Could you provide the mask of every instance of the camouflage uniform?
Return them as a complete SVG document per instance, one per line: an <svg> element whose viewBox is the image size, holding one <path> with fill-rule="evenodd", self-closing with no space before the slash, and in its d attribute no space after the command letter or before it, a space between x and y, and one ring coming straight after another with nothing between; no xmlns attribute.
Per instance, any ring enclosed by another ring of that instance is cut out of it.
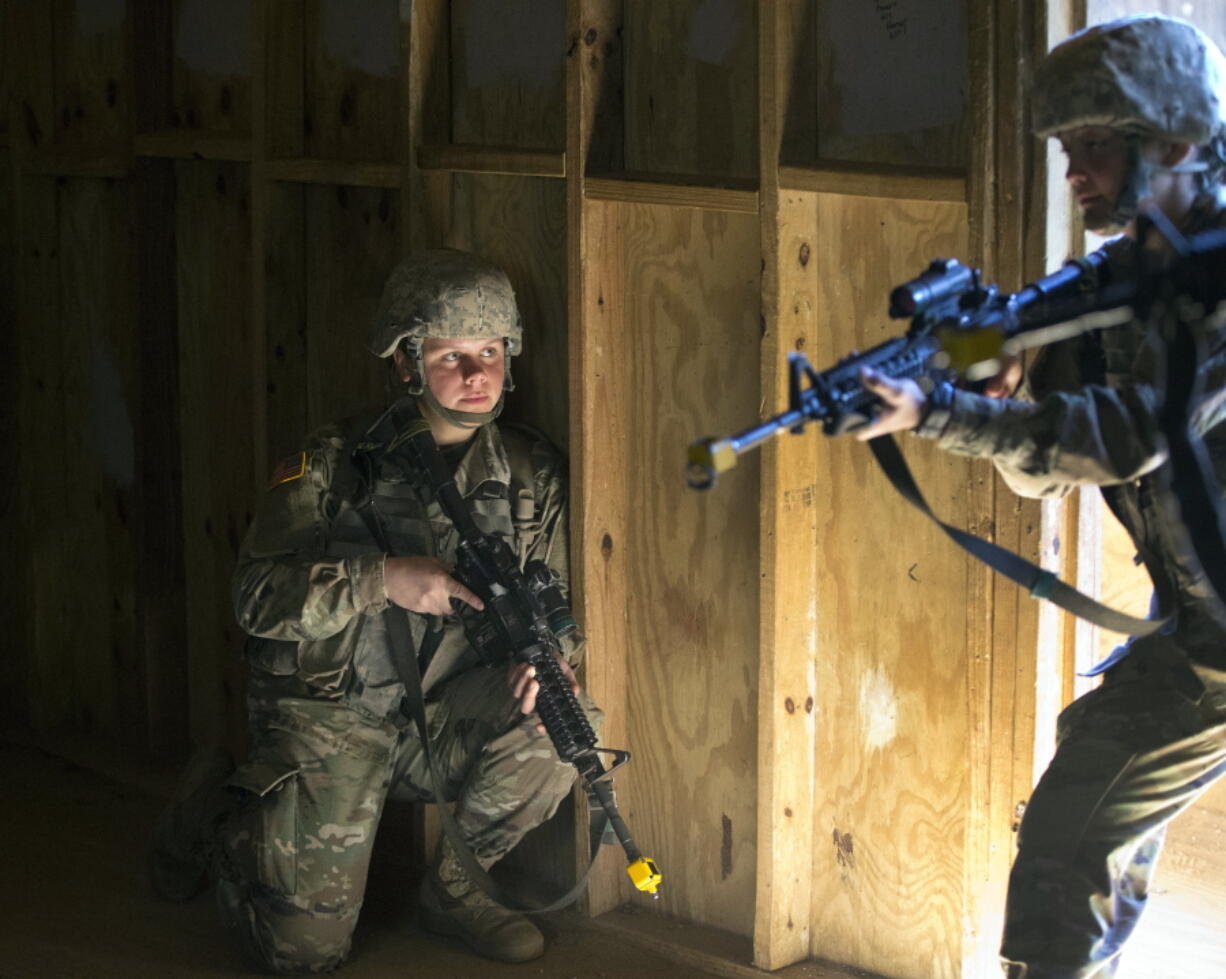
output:
<svg viewBox="0 0 1226 979"><path fill-rule="evenodd" d="M1077 485L1098 487L1131 536L1153 579L1161 608L1173 621L1151 637L1131 641L1112 655L1101 686L1067 707L1058 720L1058 750L1027 805L1009 886L1001 954L1006 973L1016 979L1084 979L1114 975L1122 946L1142 911L1166 825L1226 769L1226 614L1197 560L1171 487L1167 451L1156 415L1159 351L1139 324L1131 324L1057 344L1042 351L1017 399L994 399L943 388L916 431L949 452L992 459L1010 487L1025 497L1059 497ZM1226 118L1221 99L1226 64L1216 46L1191 25L1170 18L1143 15L1088 28L1056 47L1035 73L1034 126L1040 137L1106 125L1122 135L1129 168L1108 226L1127 227L1157 172L1190 174L1202 192L1179 223L1185 235L1226 225L1226 212L1218 196ZM1216 315L1200 325L1207 351L1190 427L1202 439L1221 486L1226 482L1226 333ZM1150 138L1200 147L1198 158L1165 166L1142 156L1142 142ZM1123 237L1108 245L1112 277L1133 275L1137 245Z"/></svg>
<svg viewBox="0 0 1226 979"><path fill-rule="evenodd" d="M346 454L366 423L355 421L324 429L309 440L302 455L279 471L246 538L235 578L235 603L240 622L252 635L250 699L251 757L228 781L237 803L221 822L212 856L223 920L251 956L274 972L326 971L345 959L363 897L371 848L397 757L407 753L405 783L396 789L420 800L434 800L421 746L400 710L403 689L388 653L384 626L383 555L354 509L363 494ZM442 625L442 638L422 677L432 746L459 824L481 864L490 865L554 812L574 781L575 768L559 761L548 738L535 732L536 717L523 718L506 684L506 668L482 666L459 624L406 612L418 643L428 627ZM522 562L540 557L567 579L566 501L561 461L544 441L489 423L476 431L456 469L456 481L482 531L508 539ZM394 553L453 561L457 534L417 475L388 458L375 475L371 500ZM583 706L595 724L601 715L584 695ZM570 643L566 656L576 664L581 647ZM376 424L372 436L390 435Z"/></svg>
<svg viewBox="0 0 1226 979"><path fill-rule="evenodd" d="M992 458L1007 483L1023 497L1059 497L1078 485L1098 485L1131 535L1176 619L1171 628L1122 648L1100 687L1071 704L1059 717L1057 752L1026 807L1009 888L1002 956L1025 979L1104 977L1114 973L1120 950L1140 915L1166 825L1226 769L1226 613L1200 568L1170 490L1165 447L1154 412L1155 353L1144 330L1132 324L1044 348L1018 400L992 399L957 390L948 406L933 409L918 432L955 454ZM1226 333L1219 328L1210 335L1211 355L1203 366L1204 388L1193 414L1193 429L1204 439L1221 485L1226 482ZM1184 223L1185 234L1226 224L1226 210L1204 196ZM1112 266L1126 275L1133 246L1123 238L1112 244Z"/></svg>

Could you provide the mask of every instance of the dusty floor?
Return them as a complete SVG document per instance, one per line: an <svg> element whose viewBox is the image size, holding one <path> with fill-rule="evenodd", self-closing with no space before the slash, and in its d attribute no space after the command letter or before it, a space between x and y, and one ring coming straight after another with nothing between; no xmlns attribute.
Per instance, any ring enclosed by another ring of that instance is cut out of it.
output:
<svg viewBox="0 0 1226 979"><path fill-rule="evenodd" d="M26 749L0 749L4 773L5 882L0 899L0 974L7 979L236 976L253 974L243 959L229 946L215 919L207 894L185 906L166 905L153 895L144 876L145 839L160 801L56 758ZM709 976L709 972L689 970L602 933L575 932L557 915L544 924L551 943L545 959L511 968L477 959L461 948L421 935L413 923L412 889L375 872L354 943L354 955L342 974L352 979L411 974L441 977L531 976L536 977Z"/></svg>
<svg viewBox="0 0 1226 979"><path fill-rule="evenodd" d="M182 907L157 901L146 882L143 857L148 830L161 804L162 776L137 777L112 765L81 767L52 753L0 740L0 874L0 979L122 979L250 976L256 974L227 943L206 896ZM592 921L573 913L549 916L542 924L550 943L544 959L518 966L493 964L419 932L413 922L412 883L407 888L393 858L377 861L350 962L339 975L345 979L404 976L458 979L533 977L537 979L698 979L709 976L755 979L771 976L748 965L748 941L682 924L654 914L611 912ZM1226 910L1226 785L1172 827L1151 906L1129 948L1120 979L1213 979L1226 974L1226 947L1219 925ZM846 979L864 974L812 962L779 970L773 979Z"/></svg>
<svg viewBox="0 0 1226 979"><path fill-rule="evenodd" d="M146 835L161 805L158 795L33 748L0 742L0 824L3 828L3 884L0 888L0 979L112 979L246 976L256 974L225 940L206 895L182 906L159 902L145 880L144 861ZM666 976L670 979L767 975L731 957L700 950L680 959L657 952L673 943L666 924L655 923L647 942L629 941L607 914L595 925L574 913L549 916L542 924L550 943L544 959L512 967L478 959L456 944L447 944L419 932L413 922L412 892L396 875L374 871L350 961L340 974L347 979L417 975L441 979L544 977L548 979L612 979ZM846 973L808 964L784 970L789 979L834 979Z"/></svg>

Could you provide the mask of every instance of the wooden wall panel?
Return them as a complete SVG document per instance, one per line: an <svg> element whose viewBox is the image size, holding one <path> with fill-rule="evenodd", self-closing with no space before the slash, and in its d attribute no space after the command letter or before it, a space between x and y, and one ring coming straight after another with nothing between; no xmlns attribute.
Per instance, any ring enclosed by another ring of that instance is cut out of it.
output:
<svg viewBox="0 0 1226 979"><path fill-rule="evenodd" d="M973 650L966 649L968 559L892 490L865 446L850 439L824 441L812 483L823 545L818 575L816 802L814 823L812 954L896 975L957 976L961 965L962 852L969 819L967 669ZM854 349L868 349L906 326L885 317L888 289L923 270L932 257L966 253L965 209L962 205L899 203L818 195L811 221L818 336L812 358L825 365ZM953 525L966 526L975 516L966 510L973 465L908 437L900 440L930 504Z"/></svg>
<svg viewBox="0 0 1226 979"><path fill-rule="evenodd" d="M401 25L398 0L305 0L305 56L306 70L304 103L305 155L333 160L396 161L401 123Z"/></svg>
<svg viewBox="0 0 1226 979"><path fill-rule="evenodd" d="M242 742L244 726L244 673L240 657L242 637L234 619L230 598L230 582L238 551L254 502L250 492L256 478L252 472L250 364L255 340L250 321L250 255L249 187L246 167L204 162L176 162L177 297L179 314L180 406L184 549L186 576L192 740L197 744L222 741L236 747Z"/></svg>
<svg viewBox="0 0 1226 979"><path fill-rule="evenodd" d="M752 934L756 861L757 580L758 576L757 465L750 459L722 482L717 493L697 494L684 483L685 445L700 435L743 427L758 415L759 273L757 217L635 204L624 209L623 248L626 344L624 363L608 363L607 370L626 372L626 413L623 444L610 440L609 466L622 466L629 512L627 541L604 540L600 548L626 548L628 746L636 758L624 771L620 799L642 849L657 860L666 879L659 910L744 935Z"/></svg>
<svg viewBox="0 0 1226 979"><path fill-rule="evenodd" d="M26 553L21 487L26 455L30 448L21 442L21 343L16 288L20 255L13 188L17 185L13 156L5 131L0 137L0 455L5 459L8 478L0 481L0 525L9 528L10 540L19 553ZM24 693L26 686L24 674L31 645L26 631L28 602L26 595L27 574L17 561L9 560L0 565L0 592L9 597L0 607L0 634L9 637L9 653L0 669L0 715L15 727L29 725L29 709ZM10 78L0 78L0 107L8 103ZM0 60L7 56L8 38L0 39ZM0 9L0 25L6 25L7 9Z"/></svg>
<svg viewBox="0 0 1226 979"><path fill-rule="evenodd" d="M626 3L625 42L626 169L757 179L758 174L756 5L746 0L690 1L664 4L635 0Z"/></svg>
<svg viewBox="0 0 1226 979"><path fill-rule="evenodd" d="M55 141L61 145L112 149L124 145L129 130L132 110L130 95L126 88L126 0L55 0L53 7L55 47Z"/></svg>
<svg viewBox="0 0 1226 979"><path fill-rule="evenodd" d="M173 108L170 122L173 126L207 133L250 134L252 118L252 84L253 0L176 0L173 21Z"/></svg>
<svg viewBox="0 0 1226 979"><path fill-rule="evenodd" d="M886 3L866 4L853 0L829 0L816 6L816 63L818 79L818 155L820 159L917 166L967 166L967 116L968 57L967 0L922 0L908 4Z"/></svg>
<svg viewBox="0 0 1226 979"><path fill-rule="evenodd" d="M260 52L253 51L253 63L261 65L255 80L253 137L257 142L255 158L265 155L269 158L299 157L303 155L306 138L306 63L304 11L308 8L299 0L262 0L262 7L256 14L263 33L253 42L263 46Z"/></svg>
<svg viewBox="0 0 1226 979"><path fill-rule="evenodd" d="M125 183L106 180L73 180L61 186L59 237L61 288L60 318L54 333L44 339L62 354L65 415L62 442L66 465L63 478L66 510L59 519L71 525L65 540L72 571L62 583L56 606L76 625L71 662L63 665L71 677L73 723L79 728L117 737L127 733L136 741L144 725L143 677L136 619L136 524L141 518L136 490L136 408L139 397L139 337L130 328L136 315L129 190Z"/></svg>
<svg viewBox="0 0 1226 979"><path fill-rule="evenodd" d="M43 731L64 723L70 718L71 686L63 680L63 665L74 660L74 619L62 613L63 583L70 578L72 565L67 545L69 527L65 478L68 467L63 435L67 410L63 394L63 350L46 339L55 336L59 320L60 278L58 240L58 195L54 179L27 176L19 181L22 238L19 243L21 278L19 300L21 372L19 380L19 439L22 446L20 491L21 537L28 558L26 591L28 610L25 647L18 649L18 670L31 692L29 711L36 730Z"/></svg>
<svg viewBox="0 0 1226 979"><path fill-rule="evenodd" d="M525 330L525 353L515 359L512 366L516 390L508 398L506 417L540 427L563 452L568 445L566 286L566 187L562 181L543 178L456 174L452 223L446 245L471 250L502 266L511 278Z"/></svg>
<svg viewBox="0 0 1226 979"><path fill-rule="evenodd" d="M306 190L305 312L306 316L307 396L306 432L372 405L387 404L386 365L367 351L366 342L384 283L399 253L398 194L392 190L338 186L310 186Z"/></svg>
<svg viewBox="0 0 1226 979"><path fill-rule="evenodd" d="M133 325L139 336L139 400L136 448L139 519L135 536L140 559L137 593L148 723L144 738L153 751L166 757L182 757L188 746L189 683L182 503L182 462L180 449L178 321L176 297L175 188L172 162L146 160L137 164L132 185L136 231L138 310Z"/></svg>
<svg viewBox="0 0 1226 979"><path fill-rule="evenodd" d="M451 39L451 138L452 142L533 149L562 150L565 142L564 88L565 24L565 0L453 0L450 13Z"/></svg>
<svg viewBox="0 0 1226 979"><path fill-rule="evenodd" d="M143 729L144 705L134 582L137 555L132 532L141 518L135 495L134 420L137 336L129 327L135 315L127 188L111 181L26 178L21 181L23 228L19 349L22 368L17 398L20 459L19 533L32 562L24 589L30 624L16 668L39 695L29 710L38 730L59 728L90 731L121 740Z"/></svg>
<svg viewBox="0 0 1226 979"><path fill-rule="evenodd" d="M265 403L266 444L262 467L270 472L276 463L297 449L306 433L310 387L309 378L305 214L305 198L311 188L293 184L273 184L268 193L268 214L263 268L265 301Z"/></svg>

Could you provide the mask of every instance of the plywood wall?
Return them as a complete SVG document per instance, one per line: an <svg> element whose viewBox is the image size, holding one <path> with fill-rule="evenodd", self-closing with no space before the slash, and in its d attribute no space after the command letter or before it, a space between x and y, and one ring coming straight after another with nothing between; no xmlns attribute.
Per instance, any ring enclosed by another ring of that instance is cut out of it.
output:
<svg viewBox="0 0 1226 979"><path fill-rule="evenodd" d="M631 436L621 463L631 515L627 527L627 694L628 740L636 755L623 791L640 834L670 878L660 903L667 912L748 935L751 931L756 860L756 820L757 576L756 465L751 463L716 494L700 495L685 487L680 446L691 433L737 426L758 411L758 385L754 361L760 335L757 224L755 216L646 205L626 205L621 214L625 301L625 429Z"/></svg>
<svg viewBox="0 0 1226 979"><path fill-rule="evenodd" d="M822 546L816 587L818 607L816 734L817 803L814 814L812 941L825 957L900 974L924 961L931 976L957 976L961 965L961 865L950 854L963 850L969 821L966 747L971 741L967 665L975 656L967 630L965 600L973 563L889 487L865 446L847 439L822 441L811 485ZM899 326L884 315L889 288L926 268L926 257L966 254L966 207L956 203L900 202L817 195L807 201L805 225L813 229L810 264L815 300L825 322L844 324L840 331L817 329L812 354L820 363L838 359L840 348L867 349L895 334ZM946 520L963 527L978 519L970 494L972 464L904 437L901 445L927 498Z"/></svg>
<svg viewBox="0 0 1226 979"><path fill-rule="evenodd" d="M1015 287L1029 268L1025 240L995 233L1033 205L1029 151L1001 153L1035 16L1024 3L930 0L905 12L835 0L644 2L637 0L261 0L64 0L42 7L8 1L4 15L29 42L0 80L6 107L0 138L0 243L18 254L15 423L0 433L15 445L20 488L0 503L21 515L21 651L9 661L27 692L13 713L44 735L63 730L178 758L196 741L243 742L241 638L231 619L228 585L235 553L269 469L316 426L384 398L384 371L362 348L384 276L408 249L449 245L477 250L507 268L527 330L506 417L540 427L571 456L574 604L590 640L583 681L607 713L604 741L635 756L616 778L624 816L666 877L657 912L732 933L745 963L771 968L817 956L896 976L978 976L996 938L1014 802L1028 785L1034 739L1037 612L976 568L889 490L863 446L805 432L748 457L706 495L683 486L686 443L742 429L785 404L784 354L801 349L819 366L900 330L884 316L887 290L941 254L994 264L993 277ZM905 451L936 510L953 522L1039 554L1046 526L1035 511L999 497L992 472L909 442ZM585 856L566 819L536 842L547 877L565 882ZM590 883L590 914L635 900L616 854L605 852Z"/></svg>

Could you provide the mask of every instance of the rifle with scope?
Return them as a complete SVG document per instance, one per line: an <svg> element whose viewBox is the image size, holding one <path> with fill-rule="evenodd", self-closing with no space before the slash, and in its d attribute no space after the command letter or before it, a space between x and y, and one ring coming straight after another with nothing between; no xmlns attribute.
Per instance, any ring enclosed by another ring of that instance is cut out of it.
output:
<svg viewBox="0 0 1226 979"><path fill-rule="evenodd" d="M688 448L687 481L692 489L708 489L720 474L734 467L738 456L782 431L799 434L809 422L820 422L826 435L841 435L869 423L879 399L860 384L860 370L868 367L889 378L910 378L928 390L945 380L974 385L998 372L1002 357L1097 329L1120 325L1136 318L1165 317L1164 339L1174 344L1188 339L1188 331L1179 329L1180 310L1211 312L1217 308L1226 284L1226 229L1215 229L1184 238L1158 214L1155 223L1175 251L1176 260L1115 280L1109 273L1106 248L1097 250L1010 294L1002 294L995 285L983 285L980 272L951 259L935 259L924 273L890 291L889 317L912 320L905 334L846 358L818 373L802 353L788 353L789 408L731 437L697 439ZM1175 396L1191 392L1191 376L1175 387L1167 385ZM1192 363L1197 355L1191 350L1182 362Z"/></svg>
<svg viewBox="0 0 1226 979"><path fill-rule="evenodd" d="M745 453L779 432L801 433L808 422L819 422L827 436L850 432L871 422L878 398L861 384L860 371L868 367L889 378L914 380L928 391L943 381L974 384L998 373L1002 357L1094 330L1140 320L1163 347L1157 420L1167 445L1173 493L1200 564L1220 599L1226 603L1226 517L1221 490L1201 438L1191 431L1192 407L1206 355L1222 355L1221 333L1226 315L1226 229L1214 229L1185 237L1157 210L1140 219L1137 241L1148 241L1152 229L1165 239L1173 259L1157 258L1148 249L1136 248L1134 274L1111 276L1103 248L1009 295L982 284L979 273L951 259L936 259L923 274L895 288L890 294L889 316L912 319L906 334L846 358L819 373L801 353L789 353L789 404L787 410L730 437L699 439L688 447L687 481L693 489L707 489ZM1040 598L1048 598L1077 616L1127 635L1145 635L1164 625L1164 619L1143 620L1121 614L1066 586L1044 569L940 521L928 508L893 441L887 436L868 441L870 449L895 488L965 549ZM1205 339L1217 338L1211 351Z"/></svg>
<svg viewBox="0 0 1226 979"><path fill-rule="evenodd" d="M788 353L789 408L731 437L701 439L689 445L687 479L690 488L705 489L713 485L718 475L734 467L738 457L781 431L800 433L808 422L819 422L825 435L841 435L868 424L879 399L862 385L859 371L868 367L890 378L911 378L929 389L940 381L958 379L974 384L997 373L1001 357L1035 344L1021 339L1028 331L1083 315L1104 296L1103 272L1108 256L1100 249L1011 294L1001 294L995 285L983 285L980 272L952 259L935 259L921 275L892 289L889 299L889 317L911 321L905 334L849 356L822 372L815 370L803 353ZM1134 293L1126 285L1107 296L1112 308L1127 302ZM1051 342L1052 336L1045 333L1040 342Z"/></svg>

